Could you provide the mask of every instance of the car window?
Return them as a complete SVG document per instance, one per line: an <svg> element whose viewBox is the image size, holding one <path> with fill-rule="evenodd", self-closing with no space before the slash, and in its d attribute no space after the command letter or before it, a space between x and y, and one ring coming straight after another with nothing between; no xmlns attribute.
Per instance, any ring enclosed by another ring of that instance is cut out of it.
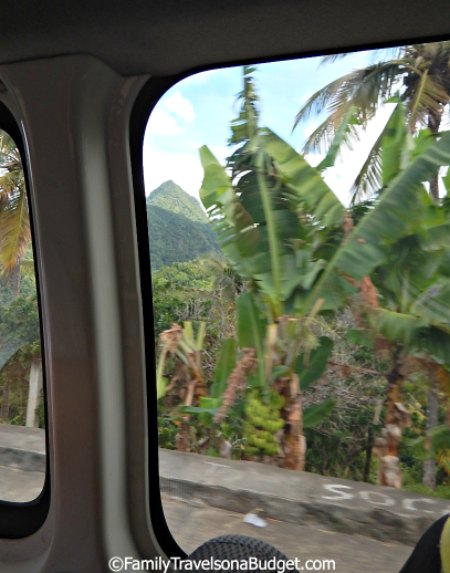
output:
<svg viewBox="0 0 450 573"><path fill-rule="evenodd" d="M45 411L40 329L29 205L21 156L17 144L7 132L0 130L0 477L0 501L25 502L36 499L42 491L45 475Z"/></svg>
<svg viewBox="0 0 450 573"><path fill-rule="evenodd" d="M450 42L443 42L306 59L232 67L195 74L166 91L149 117L143 149L157 364L151 380L157 394L161 494L167 522L177 542L188 552L208 538L223 533L242 533L268 540L292 557L307 559L335 561L336 571L362 556L364 543L374 543L374 566L386 571L383 542L391 540L390 569L398 569L427 525L449 510L450 254L448 244L450 135L448 131ZM335 535L345 552L327 544ZM354 535L362 535L361 548L356 544Z"/></svg>

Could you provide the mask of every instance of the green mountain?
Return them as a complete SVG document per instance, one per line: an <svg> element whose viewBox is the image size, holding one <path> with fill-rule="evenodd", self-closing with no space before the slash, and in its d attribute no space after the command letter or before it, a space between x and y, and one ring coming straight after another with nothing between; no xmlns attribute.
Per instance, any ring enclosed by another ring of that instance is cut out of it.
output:
<svg viewBox="0 0 450 573"><path fill-rule="evenodd" d="M171 180L162 183L158 188L151 192L147 199L147 205L154 205L167 210L173 213L180 214L191 220L203 223L207 223L207 218L199 202Z"/></svg>
<svg viewBox="0 0 450 573"><path fill-rule="evenodd" d="M147 199L147 213L151 259L152 268L156 269L173 263L189 261L203 256L220 254L220 249L214 233L209 224L205 213L197 200L184 191L172 181L167 181L151 192Z"/></svg>

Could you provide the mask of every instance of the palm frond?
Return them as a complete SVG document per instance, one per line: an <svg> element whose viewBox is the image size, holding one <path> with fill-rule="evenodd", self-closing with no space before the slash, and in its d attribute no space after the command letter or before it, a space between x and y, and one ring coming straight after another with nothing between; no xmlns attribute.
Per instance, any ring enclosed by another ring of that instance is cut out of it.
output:
<svg viewBox="0 0 450 573"><path fill-rule="evenodd" d="M3 268L3 273L8 273L15 267L22 254L29 245L31 237L30 225L26 195L23 190L15 193L9 200L8 204L0 212L0 263Z"/></svg>
<svg viewBox="0 0 450 573"><path fill-rule="evenodd" d="M370 150L367 157L362 166L350 190L351 196L351 205L354 205L361 200L371 195L380 188L381 177L382 173L381 148L382 135L381 133Z"/></svg>
<svg viewBox="0 0 450 573"><path fill-rule="evenodd" d="M344 58L348 56L353 54L353 52L346 52L342 53L339 53L326 55L322 57L319 66L325 65L336 62L336 61Z"/></svg>
<svg viewBox="0 0 450 573"><path fill-rule="evenodd" d="M332 141L334 137L334 128L326 118L308 137L303 147L303 152L304 154L317 152L321 153L327 150Z"/></svg>
<svg viewBox="0 0 450 573"><path fill-rule="evenodd" d="M404 105L398 102L395 109L390 116L384 128L380 132L369 152L356 178L350 191L352 195L351 204L354 205L358 201L380 189L383 185L387 185L390 181L393 175L398 173L401 168L402 151L404 147L405 139L405 110Z"/></svg>
<svg viewBox="0 0 450 573"><path fill-rule="evenodd" d="M320 114L336 96L342 84L346 81L347 75L333 81L329 84L318 90L305 102L299 112L297 113L292 130L294 130L301 122L306 120L311 116Z"/></svg>
<svg viewBox="0 0 450 573"><path fill-rule="evenodd" d="M304 146L304 151L318 148L333 137L352 105L358 110L358 117L362 124L366 124L368 120L372 118L382 102L391 94L398 78L405 73L400 62L396 60L387 62L378 63L361 69L355 70L330 83L316 92L310 97L296 116L293 129L312 115L317 115L326 111L328 114L326 118L307 140Z"/></svg>
<svg viewBox="0 0 450 573"><path fill-rule="evenodd" d="M427 70L422 75L409 85L405 93L404 99L409 100L409 121L410 129L414 130L417 124L425 125L429 114L433 113L441 115L443 103L448 100L448 95L444 87L440 84L439 79L430 75Z"/></svg>

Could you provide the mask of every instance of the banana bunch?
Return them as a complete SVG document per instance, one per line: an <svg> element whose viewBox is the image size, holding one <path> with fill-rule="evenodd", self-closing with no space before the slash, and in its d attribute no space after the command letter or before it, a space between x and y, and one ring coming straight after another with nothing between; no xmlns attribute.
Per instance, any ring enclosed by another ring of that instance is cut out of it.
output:
<svg viewBox="0 0 450 573"><path fill-rule="evenodd" d="M283 427L284 422L280 416L280 410L284 404L284 398L272 390L269 399L266 404L262 398L260 392L253 390L247 396L245 407L245 420L243 426L243 432L245 440L245 445L244 450L246 455L251 456L267 455L272 456L277 455L279 448L276 433Z"/></svg>

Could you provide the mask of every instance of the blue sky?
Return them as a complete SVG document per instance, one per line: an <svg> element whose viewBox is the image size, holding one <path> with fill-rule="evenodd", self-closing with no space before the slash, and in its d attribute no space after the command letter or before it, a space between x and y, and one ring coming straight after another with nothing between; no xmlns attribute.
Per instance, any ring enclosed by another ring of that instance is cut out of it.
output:
<svg viewBox="0 0 450 573"><path fill-rule="evenodd" d="M197 197L202 178L202 171L198 156L198 148L206 143L221 162L229 153L227 143L230 133L230 122L237 114L236 94L242 89L242 67L230 67L196 74L176 84L161 98L150 117L144 142L144 167L147 194L165 180L172 179L186 191ZM261 106L261 125L269 127L299 151L306 136L319 123L317 118L309 120L292 132L295 115L309 96L334 79L354 69L365 66L372 62L371 52L358 52L330 63L320 65L320 57L262 64L255 66L257 70L254 75ZM326 173L326 179L343 201L347 203L347 191L353 179L357 164L363 160L365 145L363 144L352 154L347 154L345 165L341 162ZM364 139L368 147L388 117L388 112L382 112ZM319 158L310 157L312 164Z"/></svg>

